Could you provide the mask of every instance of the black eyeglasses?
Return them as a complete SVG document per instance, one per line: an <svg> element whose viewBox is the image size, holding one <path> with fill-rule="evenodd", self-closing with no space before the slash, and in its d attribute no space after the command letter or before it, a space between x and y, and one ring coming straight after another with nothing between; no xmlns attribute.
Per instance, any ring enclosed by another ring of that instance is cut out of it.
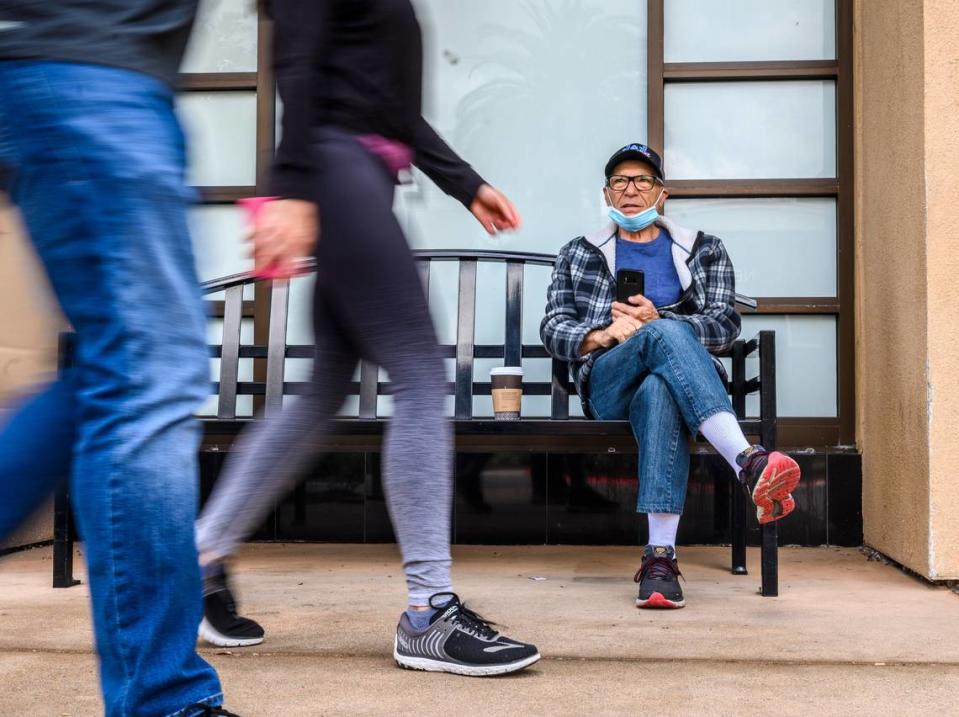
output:
<svg viewBox="0 0 959 717"><path fill-rule="evenodd" d="M619 175L612 175L607 180L607 186L614 191L619 192L625 192L631 181L638 191L643 192L649 191L658 185L662 185L662 181L656 177L648 175L637 175L633 176Z"/></svg>

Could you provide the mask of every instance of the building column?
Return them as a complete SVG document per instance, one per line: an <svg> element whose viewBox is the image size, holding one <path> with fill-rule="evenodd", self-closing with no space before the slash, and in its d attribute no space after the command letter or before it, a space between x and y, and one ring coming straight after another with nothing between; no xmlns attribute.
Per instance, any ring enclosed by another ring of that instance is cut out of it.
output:
<svg viewBox="0 0 959 717"><path fill-rule="evenodd" d="M856 10L857 221L856 232L858 432L863 454L863 505L865 542L929 579L959 579L959 484L954 471L959 462L959 160L959 49L954 40L959 32L959 5L951 0L858 0Z"/></svg>

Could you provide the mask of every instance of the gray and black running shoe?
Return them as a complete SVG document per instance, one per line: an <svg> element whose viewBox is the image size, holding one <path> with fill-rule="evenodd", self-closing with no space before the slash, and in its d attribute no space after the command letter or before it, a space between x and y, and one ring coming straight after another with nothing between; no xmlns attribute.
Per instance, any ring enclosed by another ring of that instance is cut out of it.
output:
<svg viewBox="0 0 959 717"><path fill-rule="evenodd" d="M214 574L203 579L203 597L204 613L199 629L199 636L207 642L220 647L239 647L257 645L264 641L264 630L256 621L239 615L230 585L228 572L222 567Z"/></svg>
<svg viewBox="0 0 959 717"><path fill-rule="evenodd" d="M680 573L674 547L647 545L644 549L642 564L634 577L634 581L640 584L639 592L635 606L642 608L683 608L685 604L682 588L679 582Z"/></svg>
<svg viewBox="0 0 959 717"><path fill-rule="evenodd" d="M436 611L428 627L421 631L415 631L404 611L397 628L394 649L394 658L398 666L409 669L451 673L469 676L487 676L507 674L521 670L537 662L541 657L536 647L504 637L486 620L460 602L458 596L452 593L440 593L430 597L430 604Z"/></svg>

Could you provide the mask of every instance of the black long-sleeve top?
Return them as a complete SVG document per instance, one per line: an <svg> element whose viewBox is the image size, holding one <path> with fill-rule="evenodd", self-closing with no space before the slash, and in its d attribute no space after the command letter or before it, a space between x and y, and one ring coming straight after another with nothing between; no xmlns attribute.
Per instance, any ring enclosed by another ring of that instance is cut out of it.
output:
<svg viewBox="0 0 959 717"><path fill-rule="evenodd" d="M314 158L309 150L312 127L332 125L359 133L372 133L402 142L414 150L414 163L442 189L468 207L484 180L441 139L421 115L422 87L422 35L410 0L269 0L267 8L274 21L274 65L278 89L283 103L282 135L273 170L273 192L283 197L310 199Z"/></svg>

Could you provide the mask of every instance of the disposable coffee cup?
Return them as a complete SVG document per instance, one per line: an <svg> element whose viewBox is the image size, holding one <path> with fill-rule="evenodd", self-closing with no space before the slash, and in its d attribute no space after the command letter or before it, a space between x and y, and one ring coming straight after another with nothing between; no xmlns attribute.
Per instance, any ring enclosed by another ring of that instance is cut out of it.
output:
<svg viewBox="0 0 959 717"><path fill-rule="evenodd" d="M491 369L491 380L494 415L496 420L518 420L520 416L522 395L522 380L523 372L521 367L505 367Z"/></svg>

